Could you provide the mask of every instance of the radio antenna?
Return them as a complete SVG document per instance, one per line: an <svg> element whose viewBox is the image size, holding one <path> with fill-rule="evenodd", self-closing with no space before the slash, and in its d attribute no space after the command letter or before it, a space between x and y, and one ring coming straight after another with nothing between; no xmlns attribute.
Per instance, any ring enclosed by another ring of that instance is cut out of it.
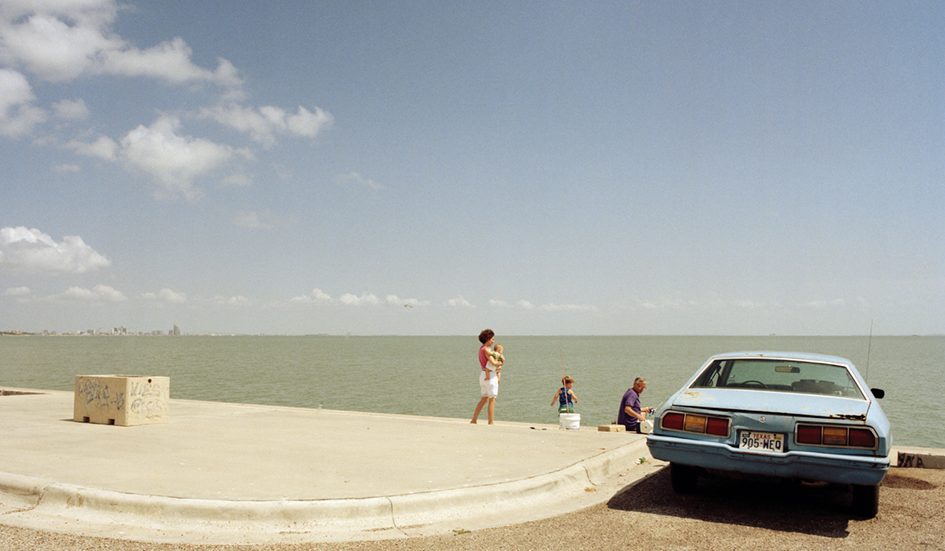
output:
<svg viewBox="0 0 945 551"><path fill-rule="evenodd" d="M868 341L868 347L867 360L865 372L865 378L868 382L869 375L869 371L871 350L871 343L873 328L873 320L871 319L869 334Z"/></svg>

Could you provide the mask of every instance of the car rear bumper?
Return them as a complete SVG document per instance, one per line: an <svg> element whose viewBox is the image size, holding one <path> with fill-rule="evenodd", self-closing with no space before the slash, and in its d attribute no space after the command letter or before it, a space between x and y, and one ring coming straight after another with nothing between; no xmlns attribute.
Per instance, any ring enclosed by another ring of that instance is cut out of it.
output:
<svg viewBox="0 0 945 551"><path fill-rule="evenodd" d="M882 481L889 467L889 457L856 456L800 451L790 451L778 454L767 454L746 452L723 443L698 441L654 434L648 436L647 443L652 457L665 461L717 470L798 479L846 484L877 485Z"/></svg>

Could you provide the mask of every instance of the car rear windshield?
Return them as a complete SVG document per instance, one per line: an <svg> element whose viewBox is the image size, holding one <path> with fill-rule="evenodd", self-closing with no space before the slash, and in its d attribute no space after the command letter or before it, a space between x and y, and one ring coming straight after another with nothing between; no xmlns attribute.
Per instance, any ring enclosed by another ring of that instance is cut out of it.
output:
<svg viewBox="0 0 945 551"><path fill-rule="evenodd" d="M864 397L847 368L841 365L769 359L728 359L715 361L700 375L692 386L700 388L732 388L838 396L863 399Z"/></svg>

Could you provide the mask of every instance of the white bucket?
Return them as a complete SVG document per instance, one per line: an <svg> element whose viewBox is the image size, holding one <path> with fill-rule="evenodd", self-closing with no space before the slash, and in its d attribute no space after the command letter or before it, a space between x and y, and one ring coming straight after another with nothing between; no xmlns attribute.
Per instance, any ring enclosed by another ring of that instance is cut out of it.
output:
<svg viewBox="0 0 945 551"><path fill-rule="evenodd" d="M648 419L640 423L641 433L646 434L652 434L654 427L653 422Z"/></svg>
<svg viewBox="0 0 945 551"><path fill-rule="evenodd" d="M575 430L580 430L580 414L574 413L560 413L559 416L560 429Z"/></svg>

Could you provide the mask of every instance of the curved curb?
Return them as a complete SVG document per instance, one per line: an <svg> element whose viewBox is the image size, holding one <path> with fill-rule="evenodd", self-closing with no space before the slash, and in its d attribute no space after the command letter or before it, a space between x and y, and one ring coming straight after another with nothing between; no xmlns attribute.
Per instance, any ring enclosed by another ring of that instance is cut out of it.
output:
<svg viewBox="0 0 945 551"><path fill-rule="evenodd" d="M588 496L590 489L594 490L616 474L636 465L640 454L647 455L644 439L596 455L556 471L516 480L485 485L379 497L313 500L221 500L151 496L91 488L0 472L0 501L13 504L13 508L0 513L0 523L63 532L126 538L136 540L166 542L238 543L364 540L403 537L419 531L427 533L446 532L459 521L465 527L481 528L506 524L543 518L606 500L608 495Z"/></svg>

